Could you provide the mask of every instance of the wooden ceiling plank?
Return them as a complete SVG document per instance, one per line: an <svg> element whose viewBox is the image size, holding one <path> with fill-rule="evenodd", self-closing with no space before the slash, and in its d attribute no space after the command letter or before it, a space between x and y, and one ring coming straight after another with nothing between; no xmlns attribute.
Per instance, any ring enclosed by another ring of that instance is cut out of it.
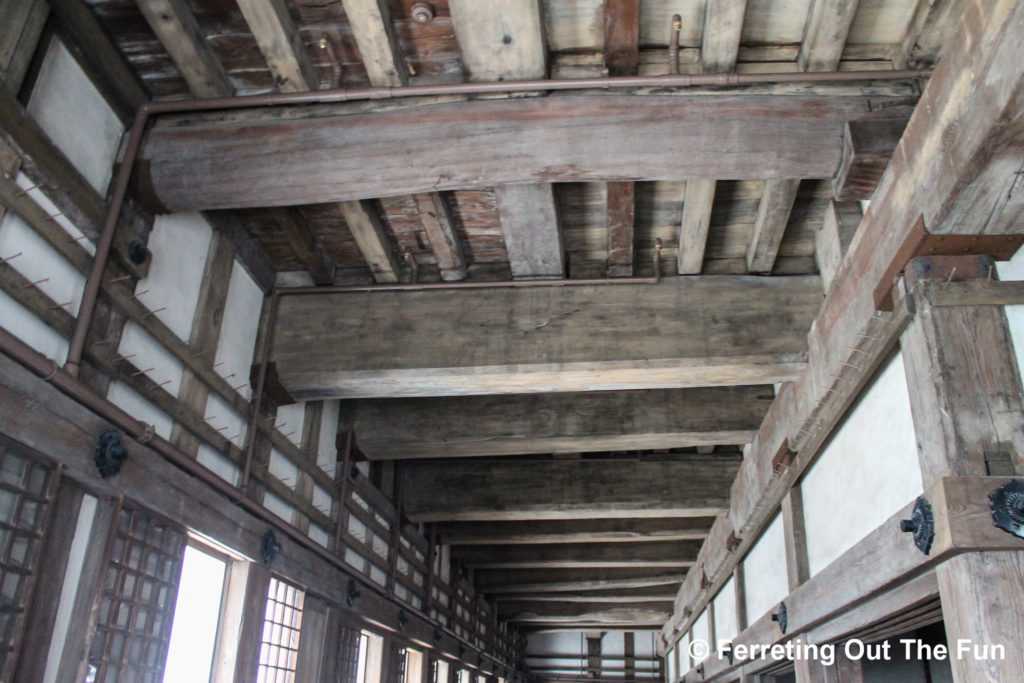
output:
<svg viewBox="0 0 1024 683"><path fill-rule="evenodd" d="M339 202L340 211L369 267L375 281L381 283L394 283L399 281L400 267L391 246L391 242L375 207L370 200L357 200Z"/></svg>
<svg viewBox="0 0 1024 683"><path fill-rule="evenodd" d="M273 208L268 211L285 235L289 244L297 257L306 267L317 285L333 285L336 266L326 249L306 218L297 207Z"/></svg>
<svg viewBox="0 0 1024 683"><path fill-rule="evenodd" d="M229 97L233 92L233 88L223 66L202 34L189 5L185 0L137 0L138 7L174 62L193 95L199 98Z"/></svg>
<svg viewBox="0 0 1024 683"><path fill-rule="evenodd" d="M715 194L716 180L692 179L687 181L684 199L679 241L677 265L679 275L696 275L701 273Z"/></svg>
<svg viewBox="0 0 1024 683"><path fill-rule="evenodd" d="M658 540L691 540L704 538L710 529L712 520L699 518L672 518L658 519L640 518L636 519L596 519L490 523L484 522L467 522L440 524L438 528L440 543L450 545L476 545L564 543L607 542L629 543Z"/></svg>
<svg viewBox="0 0 1024 683"><path fill-rule="evenodd" d="M386 0L343 0L343 6L358 47L371 84L378 87L408 85L409 73L401 48L391 15L391 3Z"/></svg>
<svg viewBox="0 0 1024 683"><path fill-rule="evenodd" d="M846 122L909 115L912 105L905 99L851 97L721 95L717 96L654 96L610 94L467 101L405 106L383 112L340 115L309 118L283 117L276 108L250 114L243 128L223 114L199 115L180 121L169 120L148 132L136 172L139 192L149 210L167 211L298 205L519 183L697 178L831 178L838 167Z"/></svg>
<svg viewBox="0 0 1024 683"><path fill-rule="evenodd" d="M470 546L452 548L452 555L466 566L475 569L546 569L656 567L684 569L694 564L701 541L692 541L632 543L626 550L621 544L603 544L599 543L564 545L554 544L524 545Z"/></svg>
<svg viewBox="0 0 1024 683"><path fill-rule="evenodd" d="M304 47L300 33L290 14L286 0L238 0L238 5L275 80L275 84L280 92L297 92L317 89L318 83L313 63Z"/></svg>
<svg viewBox="0 0 1024 683"><path fill-rule="evenodd" d="M720 0L706 3L701 51L701 60L704 73L723 73L733 71L737 60L746 8L746 0Z"/></svg>
<svg viewBox="0 0 1024 683"><path fill-rule="evenodd" d="M482 396L361 400L356 405L355 428L360 449L370 460L379 460L641 450L716 445L742 445L751 441L765 415L773 395L771 387L714 387L623 392L545 393L507 396Z"/></svg>
<svg viewBox="0 0 1024 683"><path fill-rule="evenodd" d="M465 279L467 268L462 242L455 229L454 221L446 201L439 193L418 193L414 197L425 230L440 271L442 280L447 281L458 281Z"/></svg>
<svg viewBox="0 0 1024 683"><path fill-rule="evenodd" d="M657 568L613 568L583 569L568 569L494 570L478 570L474 572L477 586L484 593L537 594L566 592L583 593L598 591L611 591L670 586L679 586L686 574L680 571L673 572Z"/></svg>
<svg viewBox="0 0 1024 683"><path fill-rule="evenodd" d="M281 299L273 349L278 377L294 399L442 396L500 393L535 393L765 384L792 380L803 372L807 330L821 303L821 285L818 276L757 277L743 276L703 276L666 279L656 286L596 285L480 288L418 291L350 292L292 295ZM488 344L480 344L480 330L487 330Z"/></svg>
<svg viewBox="0 0 1024 683"><path fill-rule="evenodd" d="M531 183L527 184L504 185L494 188L497 204L513 279L561 278L565 276L563 247L559 227L558 214L552 185L547 183Z"/></svg>
<svg viewBox="0 0 1024 683"><path fill-rule="evenodd" d="M480 2L476 0L449 0L449 6L456 38L461 49L463 65L468 82L483 82L525 80L544 77L547 68L542 14L539 0L504 0L500 2Z"/></svg>
<svg viewBox="0 0 1024 683"><path fill-rule="evenodd" d="M764 192L761 199L752 237L747 250L747 270L752 273L771 273L785 232L800 183L800 179L767 179L765 183Z"/></svg>
<svg viewBox="0 0 1024 683"><path fill-rule="evenodd" d="M809 15L798 59L799 70L811 72L828 72L838 70L847 38L859 5L859 0L814 0Z"/></svg>
<svg viewBox="0 0 1024 683"><path fill-rule="evenodd" d="M635 603L674 601L676 590L674 585L666 585L637 588L622 588L579 592L581 593L566 592L537 593L527 597L518 593L499 594L488 595L497 602L512 602L525 600L541 602L553 602L558 601L584 603Z"/></svg>
<svg viewBox="0 0 1024 683"><path fill-rule="evenodd" d="M636 74L639 61L640 7L640 0L604 0L603 8L604 63L609 76L626 76Z"/></svg>
<svg viewBox="0 0 1024 683"><path fill-rule="evenodd" d="M407 463L403 469L406 514L413 522L583 519L596 516L608 518L639 517L704 517L716 514L727 506L729 489L740 459L730 456L679 456L671 461L620 461L602 460L560 461L464 460L455 469L446 461L415 461Z"/></svg>
<svg viewBox="0 0 1024 683"><path fill-rule="evenodd" d="M633 275L634 259L635 188L635 183L627 180L622 182L609 182L607 186L608 267L608 277L628 277Z"/></svg>

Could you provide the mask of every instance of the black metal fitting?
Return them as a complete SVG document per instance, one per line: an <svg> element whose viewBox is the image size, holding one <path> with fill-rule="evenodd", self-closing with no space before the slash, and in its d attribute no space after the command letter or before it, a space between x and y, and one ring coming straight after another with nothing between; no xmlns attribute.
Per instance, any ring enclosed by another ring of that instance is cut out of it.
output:
<svg viewBox="0 0 1024 683"><path fill-rule="evenodd" d="M102 479L118 473L127 454L122 444L120 433L115 430L106 430L98 436L93 458Z"/></svg>
<svg viewBox="0 0 1024 683"><path fill-rule="evenodd" d="M357 599L361 594L354 579L349 579L346 590L345 600L348 607L352 607Z"/></svg>
<svg viewBox="0 0 1024 683"><path fill-rule="evenodd" d="M261 538L260 553L261 560L265 565L269 565L278 552L281 550L281 546L272 529L268 529Z"/></svg>
<svg viewBox="0 0 1024 683"><path fill-rule="evenodd" d="M995 526L1013 535L1024 538L1024 482L1014 479L1001 486L991 493L989 498Z"/></svg>
<svg viewBox="0 0 1024 683"><path fill-rule="evenodd" d="M144 243L137 239L131 239L128 244L128 256L130 261L136 265L140 265L145 262L148 255L148 248Z"/></svg>
<svg viewBox="0 0 1024 683"><path fill-rule="evenodd" d="M785 634L788 627L788 609L783 601L779 605L778 611L771 615L771 620L777 622L780 627L781 633Z"/></svg>
<svg viewBox="0 0 1024 683"><path fill-rule="evenodd" d="M905 533L912 533L915 545L923 554L928 555L935 535L934 528L934 517L932 508L929 502L922 497L917 497L911 519L900 521L900 530Z"/></svg>

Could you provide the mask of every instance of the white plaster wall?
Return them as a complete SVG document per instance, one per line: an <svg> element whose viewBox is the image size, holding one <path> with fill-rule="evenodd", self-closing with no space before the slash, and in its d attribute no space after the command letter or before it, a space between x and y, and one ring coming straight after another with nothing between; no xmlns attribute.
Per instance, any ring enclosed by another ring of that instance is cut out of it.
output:
<svg viewBox="0 0 1024 683"><path fill-rule="evenodd" d="M275 423L277 431L298 447L304 446L301 442L302 438L305 418L306 406L306 402L300 402L289 405L279 406Z"/></svg>
<svg viewBox="0 0 1024 683"><path fill-rule="evenodd" d="M317 449L317 464L320 468L333 477L337 466L337 451L336 442L338 430L340 407L340 401L336 400L324 401L319 441Z"/></svg>
<svg viewBox="0 0 1024 683"><path fill-rule="evenodd" d="M753 623L771 609L789 593L785 555L784 532L781 514L777 515L743 560L743 568L745 580L745 605L749 621Z"/></svg>
<svg viewBox="0 0 1024 683"><path fill-rule="evenodd" d="M734 580L730 578L723 586L721 590L714 600L715 628L716 642L719 648L723 644L731 641L738 633L738 628L736 604L736 597Z"/></svg>
<svg viewBox="0 0 1024 683"><path fill-rule="evenodd" d="M183 368L182 363L139 325L129 320L124 327L117 352L158 384L163 384L163 388L174 397L179 393Z"/></svg>
<svg viewBox="0 0 1024 683"><path fill-rule="evenodd" d="M239 393L247 400L251 398L252 391L248 384L248 380L252 363L263 300L262 292L242 266L236 261L233 265L229 286L221 334L217 349L215 363L217 372L238 388Z"/></svg>
<svg viewBox="0 0 1024 683"><path fill-rule="evenodd" d="M225 456L208 445L201 442L198 449L197 457L197 461L206 467L218 476L233 485L237 485L240 475L240 471L237 465Z"/></svg>
<svg viewBox="0 0 1024 683"><path fill-rule="evenodd" d="M53 40L45 56L27 108L28 112L99 194L104 195L112 173L112 168L124 129L112 110L68 51L58 40Z"/></svg>
<svg viewBox="0 0 1024 683"><path fill-rule="evenodd" d="M294 509L282 499L274 494L269 492L265 492L263 504L265 508L284 520L290 523L291 522Z"/></svg>
<svg viewBox="0 0 1024 683"><path fill-rule="evenodd" d="M678 663L680 676L685 674L693 667L689 653L690 637L689 631L678 641L677 649L678 653Z"/></svg>
<svg viewBox="0 0 1024 683"><path fill-rule="evenodd" d="M679 676L678 661L678 653L675 647L673 648L666 653L668 677L668 683L675 683Z"/></svg>
<svg viewBox="0 0 1024 683"><path fill-rule="evenodd" d="M198 212L190 212L157 216L147 243L152 257L147 277L136 284L135 293L137 298L182 341L187 341L190 335L213 230Z"/></svg>
<svg viewBox="0 0 1024 683"><path fill-rule="evenodd" d="M581 632L577 631L537 633L529 635L526 650L528 655L577 654L582 654L586 651Z"/></svg>
<svg viewBox="0 0 1024 683"><path fill-rule="evenodd" d="M208 397L204 416L204 420L240 449L244 446L247 437L248 427L248 421L217 394L210 393Z"/></svg>
<svg viewBox="0 0 1024 683"><path fill-rule="evenodd" d="M53 221L67 232L70 238L78 244L90 255L95 255L95 245L79 228L66 217L62 215L60 210L41 189L37 188L33 182L23 173L19 172L15 178L15 182L29 198L33 200L46 214L53 217Z"/></svg>
<svg viewBox="0 0 1024 683"><path fill-rule="evenodd" d="M692 642L702 641L707 647L694 648L696 653L700 654L706 651L710 654L711 642L711 635L709 627L710 626L707 612L705 609L694 623L691 630L692 638ZM706 659L706 656L694 662L695 665Z"/></svg>
<svg viewBox="0 0 1024 683"><path fill-rule="evenodd" d="M33 314L3 292L0 292L0 326L31 347L48 358L61 365L66 361L68 349L68 341L50 328Z"/></svg>
<svg viewBox="0 0 1024 683"><path fill-rule="evenodd" d="M27 224L20 217L8 211L0 223L0 257L11 259L6 266L13 268L30 282L37 283L36 287L58 304L67 304L63 309L72 315L77 315L86 279Z"/></svg>
<svg viewBox="0 0 1024 683"><path fill-rule="evenodd" d="M331 516L333 501L332 495L327 491L318 485L314 484L312 501L312 505L329 517Z"/></svg>
<svg viewBox="0 0 1024 683"><path fill-rule="evenodd" d="M122 409L136 419L154 426L156 434L166 439L170 439L173 422L168 416L143 397L121 382L116 380L110 383L107 395L108 400Z"/></svg>
<svg viewBox="0 0 1024 683"><path fill-rule="evenodd" d="M896 355L865 394L833 436L818 460L805 476L801 485L810 572L812 576L822 570L902 507L920 495L923 489L905 371L901 355Z"/></svg>
<svg viewBox="0 0 1024 683"><path fill-rule="evenodd" d="M320 527L314 524L310 524L308 534L311 539L315 542L326 548L330 546L331 539L328 533Z"/></svg>
<svg viewBox="0 0 1024 683"><path fill-rule="evenodd" d="M293 489L297 482L298 470L296 465L276 448L272 448L269 459L268 470L270 474L284 483Z"/></svg>
<svg viewBox="0 0 1024 683"><path fill-rule="evenodd" d="M1018 370L1024 367L1024 305L1016 305L1014 306L1006 306L1005 310L1013 344ZM1013 281L1024 280L1024 249L1018 251L1010 261L997 263L997 270L1000 280Z"/></svg>

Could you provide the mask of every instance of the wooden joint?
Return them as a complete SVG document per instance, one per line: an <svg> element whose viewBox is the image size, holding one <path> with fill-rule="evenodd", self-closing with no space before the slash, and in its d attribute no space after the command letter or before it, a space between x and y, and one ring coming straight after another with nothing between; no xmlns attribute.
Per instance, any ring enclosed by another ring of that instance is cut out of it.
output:
<svg viewBox="0 0 1024 683"><path fill-rule="evenodd" d="M295 399L291 395L288 390L284 387L278 375L276 363L268 362L264 386L264 393L272 399L278 406L289 405L296 403ZM252 387L257 387L259 374L261 365L257 363L252 365L250 371L250 383Z"/></svg>
<svg viewBox="0 0 1024 683"><path fill-rule="evenodd" d="M788 440L784 440L779 449L772 460L772 469L775 474L781 476L786 472L798 453L790 449Z"/></svg>
<svg viewBox="0 0 1024 683"><path fill-rule="evenodd" d="M731 531L729 536L726 542L726 548L728 552L732 552L739 546L742 541L742 539L736 535L735 531Z"/></svg>

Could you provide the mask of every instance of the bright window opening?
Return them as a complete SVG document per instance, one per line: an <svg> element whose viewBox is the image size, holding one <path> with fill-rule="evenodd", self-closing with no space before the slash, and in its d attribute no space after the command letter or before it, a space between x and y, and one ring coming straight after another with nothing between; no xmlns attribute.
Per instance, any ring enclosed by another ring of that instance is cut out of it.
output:
<svg viewBox="0 0 1024 683"><path fill-rule="evenodd" d="M405 648L404 683L422 683L423 661L423 654L415 649Z"/></svg>
<svg viewBox="0 0 1024 683"><path fill-rule="evenodd" d="M261 642L257 683L294 683L304 598L304 592L299 588L271 577L268 592L264 624Z"/></svg>
<svg viewBox="0 0 1024 683"><path fill-rule="evenodd" d="M448 683L449 679L449 662L439 659L434 661L433 674L433 683Z"/></svg>
<svg viewBox="0 0 1024 683"><path fill-rule="evenodd" d="M381 669L383 657L383 639L364 630L360 635L359 652L356 683L379 683L381 678Z"/></svg>
<svg viewBox="0 0 1024 683"><path fill-rule="evenodd" d="M218 623L227 566L226 562L190 545L186 547L174 615L167 660L163 679L164 683L192 683L210 680L214 649L217 637Z"/></svg>

